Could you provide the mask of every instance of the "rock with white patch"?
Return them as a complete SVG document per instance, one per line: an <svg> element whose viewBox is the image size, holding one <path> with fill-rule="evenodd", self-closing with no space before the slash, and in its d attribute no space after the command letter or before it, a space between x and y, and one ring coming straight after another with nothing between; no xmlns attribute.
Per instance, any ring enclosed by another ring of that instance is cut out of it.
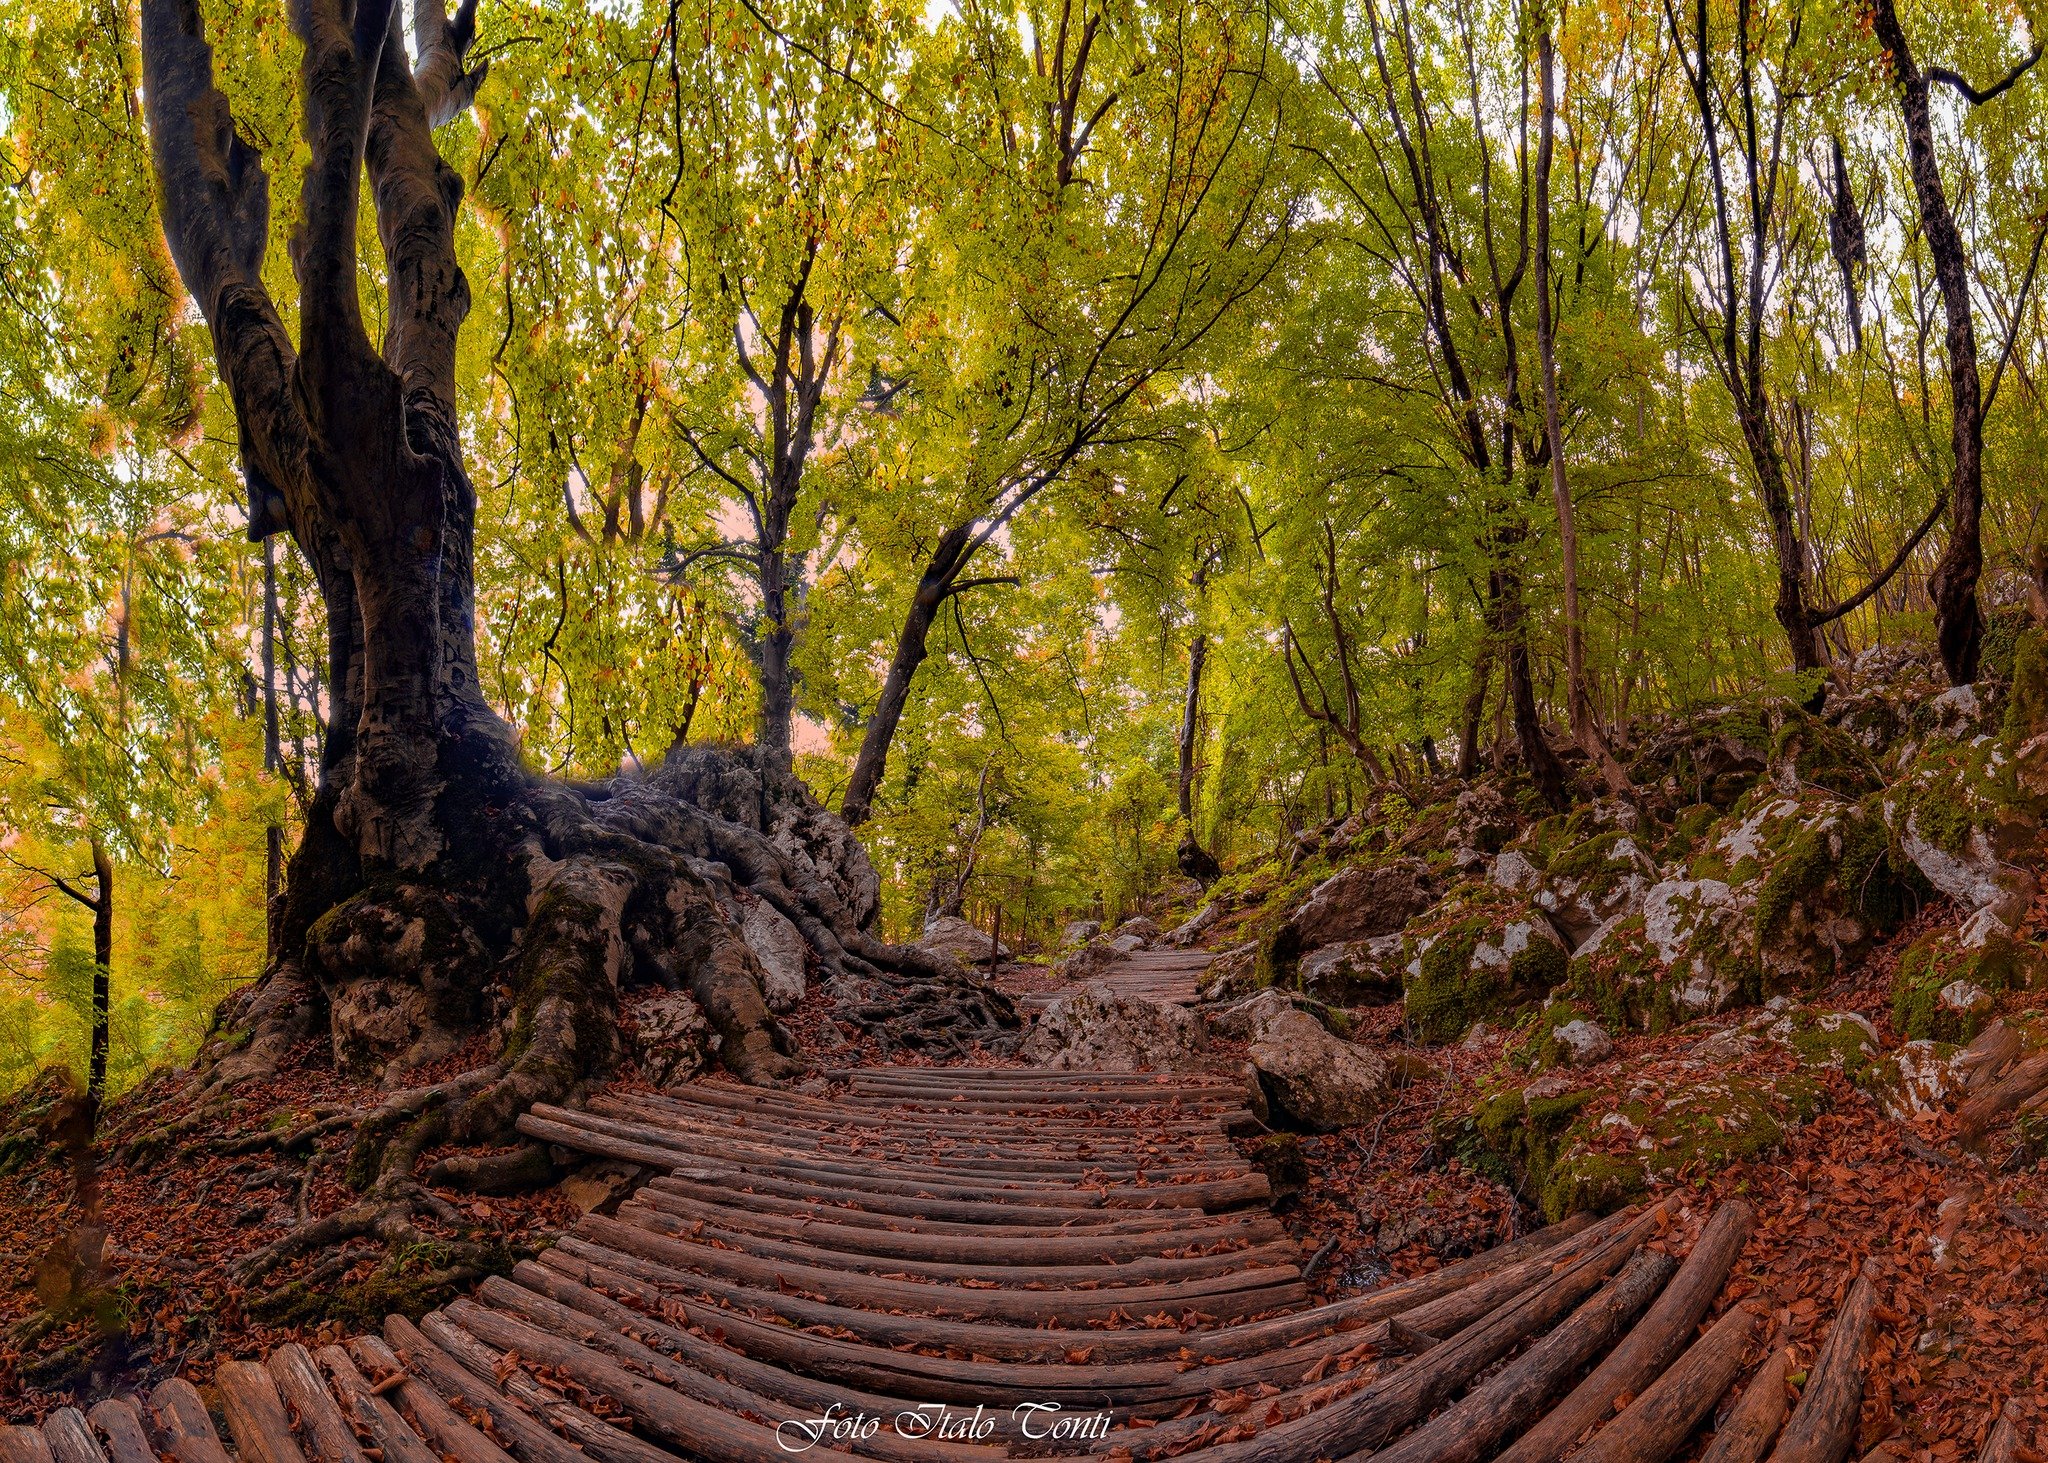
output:
<svg viewBox="0 0 2048 1463"><path fill-rule="evenodd" d="M1031 1065L1059 1070L1152 1071L1188 1071L1204 1069L1206 1040L1201 1018L1184 1008L1125 995L1097 982L1050 1002L1040 1013L1023 1043L1019 1055Z"/></svg>
<svg viewBox="0 0 2048 1463"><path fill-rule="evenodd" d="M1333 1036L1309 1014L1291 1008L1272 1012L1262 1022L1247 1054L1270 1106L1312 1131L1332 1131L1368 1121L1392 1103L1396 1073L1380 1053Z"/></svg>
<svg viewBox="0 0 2048 1463"><path fill-rule="evenodd" d="M761 968L763 996L771 1010L779 1013L790 1010L802 1001L806 988L808 946L798 928L766 900L755 899L741 920L741 937Z"/></svg>
<svg viewBox="0 0 2048 1463"><path fill-rule="evenodd" d="M957 916L937 915L927 920L917 944L925 950L951 956L965 964L974 965L987 964L990 957L992 937L990 933ZM997 943L994 948L998 960L1009 960L1014 953L1007 945Z"/></svg>

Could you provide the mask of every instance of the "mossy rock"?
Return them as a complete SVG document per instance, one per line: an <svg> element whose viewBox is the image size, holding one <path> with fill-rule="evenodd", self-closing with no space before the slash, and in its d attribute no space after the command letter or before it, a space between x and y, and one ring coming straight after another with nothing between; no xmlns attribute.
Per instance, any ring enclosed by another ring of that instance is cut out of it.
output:
<svg viewBox="0 0 2048 1463"><path fill-rule="evenodd" d="M2032 985L2042 964L2037 945L1995 933L1976 949L1960 946L1952 930L1927 934L1910 946L1901 959L1893 982L1892 1017L1894 1027L1907 1039L1967 1043L1986 1026L1996 1004L1993 1000L1965 999L1972 987L1990 997Z"/></svg>
<svg viewBox="0 0 2048 1463"><path fill-rule="evenodd" d="M1789 792L1793 786L1819 787L1848 799L1861 799L1884 786L1884 777L1866 748L1854 735L1786 702L1774 708L1775 728L1768 757L1774 778Z"/></svg>
<svg viewBox="0 0 2048 1463"><path fill-rule="evenodd" d="M2014 680L2019 643L2033 628L2032 613L2024 606L2014 605L1995 609L1986 616L1984 633L1980 648L1979 678L2009 683Z"/></svg>
<svg viewBox="0 0 2048 1463"><path fill-rule="evenodd" d="M2030 629L2015 634L2010 687L2004 721L2004 733L2007 741L2015 746L2048 729L2048 630Z"/></svg>
<svg viewBox="0 0 2048 1463"><path fill-rule="evenodd" d="M1524 896L1489 885L1469 885L1408 926L1403 938L1407 958L1403 994L1405 1014L1410 1029L1421 1042L1442 1043L1457 1039L1477 1020L1499 1014L1541 996L1564 981L1569 960L1563 945L1542 915Z"/></svg>

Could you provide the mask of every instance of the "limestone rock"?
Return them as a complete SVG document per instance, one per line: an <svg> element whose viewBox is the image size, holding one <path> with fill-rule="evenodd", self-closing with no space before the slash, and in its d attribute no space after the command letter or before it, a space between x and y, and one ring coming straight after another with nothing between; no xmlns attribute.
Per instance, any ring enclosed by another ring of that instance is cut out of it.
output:
<svg viewBox="0 0 2048 1463"><path fill-rule="evenodd" d="M1907 1038L1968 1042L1989 1022L1999 993L2028 987L2038 981L2043 961L2034 943L1979 930L1974 945L1958 931L1935 931L1918 939L1902 954L1893 982L1892 1024Z"/></svg>
<svg viewBox="0 0 2048 1463"><path fill-rule="evenodd" d="M1877 1067L1868 1085L1884 1112L1896 1121L1907 1122L1944 1110L1952 1096L1964 1090L1964 1075L1959 1059L1961 1052L1950 1043L1923 1039L1908 1041Z"/></svg>
<svg viewBox="0 0 2048 1463"><path fill-rule="evenodd" d="M1158 939L1163 932L1157 922L1147 916L1140 915L1125 920L1117 926L1113 933L1119 937L1133 937L1147 944Z"/></svg>
<svg viewBox="0 0 2048 1463"><path fill-rule="evenodd" d="M685 1082L707 1067L720 1042L696 1001L684 992L663 992L626 1008L634 1027L632 1051L636 1063L650 1084L662 1090Z"/></svg>
<svg viewBox="0 0 2048 1463"><path fill-rule="evenodd" d="M1216 923L1222 913L1221 907L1214 899L1205 902L1191 917L1164 936L1163 943L1171 948L1186 948L1194 945L1205 932Z"/></svg>
<svg viewBox="0 0 2048 1463"><path fill-rule="evenodd" d="M1472 849L1489 854L1498 852L1516 835L1519 823L1513 804L1498 787L1489 782L1483 782L1459 792L1455 802L1455 809L1447 835L1447 842L1452 847Z"/></svg>
<svg viewBox="0 0 2048 1463"><path fill-rule="evenodd" d="M1313 949L1334 943L1399 933L1412 918L1429 908L1435 894L1427 867L1420 859L1400 858L1381 863L1348 866L1316 886L1288 922L1296 936L1296 950Z"/></svg>
<svg viewBox="0 0 2048 1463"><path fill-rule="evenodd" d="M953 956L964 964L985 965L990 959L991 939L990 933L957 916L937 915L926 921L918 943L925 950ZM997 944L995 948L998 961L1010 959L1013 953L1007 945Z"/></svg>
<svg viewBox="0 0 2048 1463"><path fill-rule="evenodd" d="M1559 1050L1565 1065L1575 1069L1593 1067L1608 1059L1614 1053L1614 1044L1606 1030L1596 1023L1581 1019L1567 1022L1553 1030L1552 1038Z"/></svg>
<svg viewBox="0 0 2048 1463"><path fill-rule="evenodd" d="M1536 884L1520 886L1533 888L1535 903L1549 914L1560 933L1574 950L1586 944L1603 925L1642 909L1647 892L1657 880L1657 864L1629 833L1612 830L1555 852Z"/></svg>
<svg viewBox="0 0 2048 1463"><path fill-rule="evenodd" d="M1293 984L1302 994L1330 1005L1341 1006L1387 1003L1402 998L1402 937L1397 934L1321 946L1302 955Z"/></svg>
<svg viewBox="0 0 2048 1463"><path fill-rule="evenodd" d="M761 966L763 995L771 1011L786 1012L802 1001L806 988L808 945L800 931L770 903L757 899L747 910L741 923L741 938Z"/></svg>
<svg viewBox="0 0 2048 1463"><path fill-rule="evenodd" d="M1063 930L1061 942L1063 947L1073 947L1085 944L1101 932L1101 925L1099 921L1091 920L1076 920L1068 923Z"/></svg>
<svg viewBox="0 0 2048 1463"><path fill-rule="evenodd" d="M1309 1014L1291 1008L1268 1015L1248 1053L1270 1104L1312 1131L1330 1131L1370 1120L1393 1100L1393 1071L1378 1053L1333 1036Z"/></svg>
<svg viewBox="0 0 2048 1463"><path fill-rule="evenodd" d="M1251 992L1254 986L1258 951L1257 942L1248 942L1223 951L1214 957L1198 983L1198 999L1205 1003L1234 1000Z"/></svg>
<svg viewBox="0 0 2048 1463"><path fill-rule="evenodd" d="M1469 884L1412 923L1404 933L1404 1006L1408 1026L1421 1041L1439 1043L1455 1040L1476 1020L1497 1015L1545 994L1563 981L1569 964L1563 943L1543 913L1525 895L1486 884Z"/></svg>
<svg viewBox="0 0 2048 1463"><path fill-rule="evenodd" d="M1201 1018L1183 1008L1122 995L1099 983L1058 998L1043 1009L1022 1044L1020 1055L1030 1064L1053 1069L1120 1071L1147 1070L1200 1070L1204 1064L1205 1035Z"/></svg>

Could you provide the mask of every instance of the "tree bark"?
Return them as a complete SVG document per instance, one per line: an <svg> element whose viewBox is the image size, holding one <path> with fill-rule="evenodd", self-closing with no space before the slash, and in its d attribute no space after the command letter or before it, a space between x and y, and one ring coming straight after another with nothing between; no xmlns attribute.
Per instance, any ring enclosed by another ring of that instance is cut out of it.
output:
<svg viewBox="0 0 2048 1463"><path fill-rule="evenodd" d="M97 895L91 907L93 918L94 966L91 997L89 1059L86 1095L88 1110L95 1118L104 1098L110 1049L111 969L113 950L114 879L113 864L102 841L96 836L89 841Z"/></svg>
<svg viewBox="0 0 2048 1463"><path fill-rule="evenodd" d="M1188 671L1178 746L1177 807L1186 834L1192 838L1194 822L1194 791L1202 682L1208 647L1206 634L1196 633L1189 646Z"/></svg>
<svg viewBox="0 0 2048 1463"><path fill-rule="evenodd" d="M1483 636L1473 665L1471 683L1463 705L1460 726L1460 739L1455 771L1460 780L1468 781L1477 776L1480 765L1480 744L1492 671L1493 641L1490 631Z"/></svg>
<svg viewBox="0 0 2048 1463"><path fill-rule="evenodd" d="M1594 715L1586 676L1583 625L1580 606L1578 548L1575 507L1566 472L1556 365L1554 308L1550 266L1551 183L1556 105L1553 71L1554 49L1550 30L1546 27L1539 36L1540 130L1535 179L1536 242L1534 264L1534 284L1538 305L1537 336L1551 487L1559 528L1564 598L1568 712L1574 740L1598 768L1610 794L1621 798L1630 792L1628 777L1610 750Z"/></svg>
<svg viewBox="0 0 2048 1463"><path fill-rule="evenodd" d="M1983 563L1981 541L1983 404L1965 248L1947 200L1934 147L1929 101L1929 77L1915 62L1892 0L1873 0L1869 12L1877 40L1885 50L1899 94L1908 150L1908 164L1923 232L1932 259L1944 309L1951 399L1950 537L1929 581L1941 656L1952 685L1968 684L1976 680L1984 626L1976 594Z"/></svg>
<svg viewBox="0 0 2048 1463"><path fill-rule="evenodd" d="M912 598L875 708L864 729L862 743L841 804L840 817L855 828L868 819L886 768L889 750L907 704L912 679L926 657L930 627L966 561L973 526L964 524L951 527L941 538L924 567Z"/></svg>

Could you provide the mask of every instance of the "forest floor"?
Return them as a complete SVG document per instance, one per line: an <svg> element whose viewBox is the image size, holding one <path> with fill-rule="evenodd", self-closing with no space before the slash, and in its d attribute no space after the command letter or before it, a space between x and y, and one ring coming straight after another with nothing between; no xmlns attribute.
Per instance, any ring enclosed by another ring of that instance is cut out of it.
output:
<svg viewBox="0 0 2048 1463"><path fill-rule="evenodd" d="M295 1223L348 1204L343 1137L328 1135L292 1154L234 1151L256 1135L371 1102L377 1094L332 1072L312 1051L292 1076L241 1092L167 1155L124 1147L146 1128L180 1116L187 1078L164 1074L112 1110L100 1165L104 1285L85 1295L67 1294L76 1221L62 1152L35 1138L49 1093L20 1097L0 1120L0 1152L13 1160L0 1187L0 1414L22 1420L61 1404L177 1372L204 1384L218 1358L258 1354L287 1339L319 1344L373 1326L385 1308L423 1309L463 1284L436 1286L432 1243L407 1260L423 1286L415 1295L397 1294L371 1249L329 1284L331 1314L312 1320L263 1314L262 1292L237 1278L240 1264ZM2001 1401L2039 1425L2038 1382L2048 1367L2048 1167L2009 1165L2007 1148L1964 1154L1945 1112L1902 1124L1839 1075L1826 1112L1762 1159L1689 1178L1702 1200L1743 1197L1757 1210L1757 1227L1720 1304L1760 1296L1778 1322L1771 1340L1810 1362L1863 1254L1884 1255L1886 1298L1865 1401L1863 1448L1886 1443L1897 1459L1972 1458ZM1433 1121L1500 1058L1501 1038L1431 1052L1434 1067L1373 1125L1297 1141L1298 1164L1268 1165L1319 1300L1432 1269L1526 1232L1534 1222L1507 1189L1443 1157L1432 1144ZM440 1195L463 1216L460 1226L423 1226L445 1240L494 1234L506 1265L540 1249L598 1196L569 1182L514 1196ZM1889 1040L1890 966L1921 929L1954 914L1931 910L1821 999L1869 1018ZM811 1004L789 1021L808 1058L821 1068L875 1066L883 1055ZM1648 1064L1700 1039L1688 1033L1619 1038L1622 1061ZM1360 1010L1356 1041L1398 1041L1399 1006Z"/></svg>

